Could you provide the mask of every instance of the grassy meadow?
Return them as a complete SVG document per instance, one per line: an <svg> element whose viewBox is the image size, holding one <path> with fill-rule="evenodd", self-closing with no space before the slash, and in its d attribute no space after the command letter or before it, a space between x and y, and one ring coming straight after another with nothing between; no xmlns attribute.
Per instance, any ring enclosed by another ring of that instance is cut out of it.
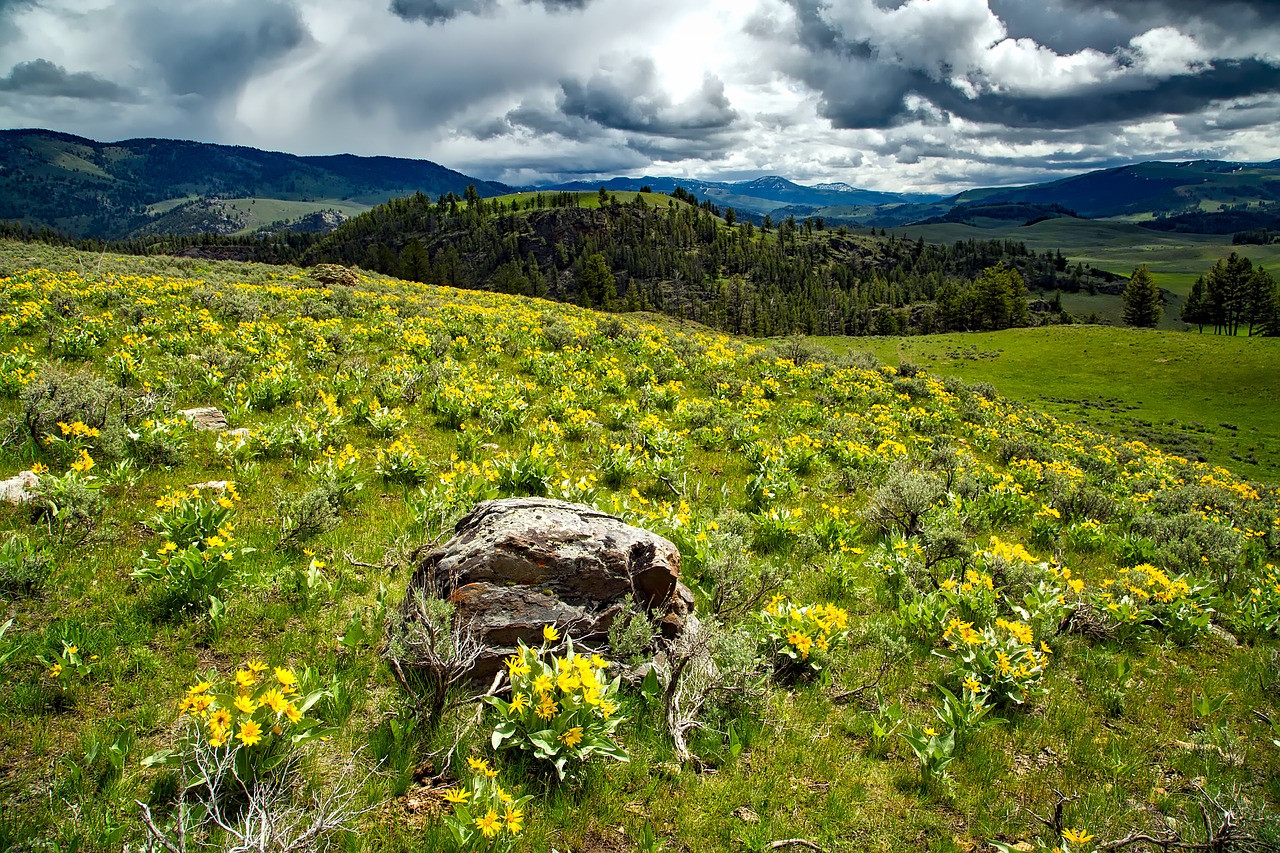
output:
<svg viewBox="0 0 1280 853"><path fill-rule="evenodd" d="M1242 475L1272 483L1280 482L1280 390L1275 379L1280 373L1280 343L1273 339L1217 336L1192 332L1171 332L1078 325L913 337L818 340L835 351L865 349L895 367L905 360L939 376L955 376L967 382L990 382L1001 393L1046 413L1121 437L1135 437L1171 451L1232 468Z"/></svg>
<svg viewBox="0 0 1280 853"><path fill-rule="evenodd" d="M1273 270L1280 268L1280 245L1231 245L1231 235L1188 234L1156 231L1121 221L1056 218L1025 226L1009 222L987 227L958 224L941 224L894 229L893 233L913 239L923 236L927 242L951 242L970 239L1008 239L1022 242L1037 252L1061 250L1073 264L1080 262L1124 276L1129 276L1137 265L1146 263L1156 277L1158 285L1179 297L1185 297L1197 277L1205 275L1217 260L1235 252Z"/></svg>
<svg viewBox="0 0 1280 853"><path fill-rule="evenodd" d="M307 815L347 810L315 846L339 851L1093 851L1140 831L1191 845L1217 842L1225 814L1262 851L1280 840L1280 492L1250 480L1250 470L1191 462L1163 452L1123 420L1098 429L998 395L984 383L1000 377L949 378L952 359L899 352L902 371L842 343L737 339L669 321L607 315L537 300L359 275L355 282L322 284L312 271L170 258L126 258L0 242L0 473L36 470L35 501L0 508L0 850L143 850L142 805L169 840L184 825L190 848L228 849L229 834L193 807L203 778L234 788L215 802L232 831L257 815L279 831ZM672 539L696 599L707 646L689 652L699 665L623 678L650 633L640 624L618 637L614 660L569 659L558 638L529 653L563 676L491 708L459 688L436 725L387 665L403 646L383 636L406 591L415 548L445 538L452 522L481 499L527 493L589 503ZM1266 362L1252 341L1212 342L1239 374L1210 373L1193 336L1133 347L1113 330L1053 330L1137 367L1152 355L1180 361L1192 401L1211 394L1243 436L1257 430L1260 475L1275 464L1274 428L1260 387L1230 402L1219 377L1246 375L1247 363ZM228 417L226 432L195 432L178 409L217 405ZM1014 373L1012 336L978 343L978 362ZM502 733L567 761L565 782L534 751L498 750ZM579 759L583 736L630 761ZM667 705L666 694L708 699L693 717ZM1165 400L1155 392L1107 391L1108 400ZM669 736L669 720L687 724L688 756Z"/></svg>

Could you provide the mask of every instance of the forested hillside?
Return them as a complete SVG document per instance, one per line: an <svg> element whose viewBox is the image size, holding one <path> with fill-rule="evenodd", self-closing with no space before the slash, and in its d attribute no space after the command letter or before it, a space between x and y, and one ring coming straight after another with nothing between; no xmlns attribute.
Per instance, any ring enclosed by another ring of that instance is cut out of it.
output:
<svg viewBox="0 0 1280 853"><path fill-rule="evenodd" d="M977 282L985 270L1003 264L1032 290L1048 294L1114 286L1115 275L1068 264L1061 253L1033 253L1015 241L969 241L946 246L852 234L846 229L827 229L822 220L785 219L775 227L735 221L731 212L653 194L589 194L555 193L482 200L445 197L433 203L425 194L395 200L350 220L306 250L304 261L352 264L411 280L549 297L598 308L657 311L734 332L767 335L793 332L860 335L1007 327L1010 323L1003 306L983 305ZM1060 313L1049 300L1033 300L1032 311L1051 321Z"/></svg>

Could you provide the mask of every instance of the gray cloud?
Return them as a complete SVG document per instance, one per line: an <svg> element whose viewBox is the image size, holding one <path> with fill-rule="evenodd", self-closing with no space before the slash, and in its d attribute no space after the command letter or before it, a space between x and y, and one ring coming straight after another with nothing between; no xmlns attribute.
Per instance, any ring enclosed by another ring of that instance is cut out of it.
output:
<svg viewBox="0 0 1280 853"><path fill-rule="evenodd" d="M567 115L585 119L607 128L666 137L696 136L727 129L740 118L725 95L723 81L712 75L707 75L697 93L683 102L675 103L658 83L656 68L651 58L637 58L617 70L599 71L586 80L567 79L561 81L560 110Z"/></svg>
<svg viewBox="0 0 1280 853"><path fill-rule="evenodd" d="M1133 20L1148 21L1154 19L1169 22L1176 22L1190 17L1203 18L1209 15L1213 20L1231 21L1234 29L1243 23L1257 21L1280 21L1280 4L1272 0L1187 0L1061 0L1064 5L1100 12L1107 12Z"/></svg>
<svg viewBox="0 0 1280 853"><path fill-rule="evenodd" d="M430 24L443 23L464 14L479 15L492 13L496 8L496 0L392 0L389 11L407 21L418 21Z"/></svg>
<svg viewBox="0 0 1280 853"><path fill-rule="evenodd" d="M951 87L934 86L928 95L934 103L962 118L1011 126L1046 128L1071 128L1102 123L1127 122L1160 115L1193 113L1213 103L1254 95L1280 93L1280 67L1256 59L1218 61L1211 67L1196 75L1181 75L1149 82L1142 88L1123 91L1091 91L1065 96L1049 97L989 95L970 100Z"/></svg>
<svg viewBox="0 0 1280 853"><path fill-rule="evenodd" d="M136 93L111 81L90 72L68 72L65 68L45 59L37 59L16 64L7 76L0 78L0 92L42 97L60 97L86 100L116 102L133 102L137 100Z"/></svg>
<svg viewBox="0 0 1280 853"><path fill-rule="evenodd" d="M1063 173L1157 157L1271 160L1280 155L1273 129L1280 115L1280 0L741 0L714 8L684 0L376 0L370 5L331 0L0 0L0 126L44 126L95 137L175 136L309 153L360 153L426 157L475 174L518 182L616 172L751 176L770 173L889 189L949 190L955 184L1028 182Z"/></svg>
<svg viewBox="0 0 1280 853"><path fill-rule="evenodd" d="M1186 114L1238 98L1280 92L1280 66L1260 58L1216 59L1157 75L1140 69L1129 41L1147 30L1112 16L1100 16L1106 23L1061 23L1059 17L1010 0L996 0L991 11L1019 9L1014 21L1030 41L1018 44L1032 62L1045 41L1054 40L1099 66L1108 65L1103 79L1086 79L1062 93L1043 89L1014 90L986 79L984 71L955 67L953 56L980 62L990 46L978 42L968 48L952 29L957 21L945 15L918 16L911 36L918 50L909 56L897 56L870 36L840 29L821 0L787 0L795 12L796 26L788 38L803 51L787 60L783 69L818 92L818 112L839 129L891 128L910 122L930 123L935 117L912 106L921 99L951 115L971 121L1043 129L1070 129L1102 122L1129 121L1167 114ZM1193 0L1141 0L1132 4L1099 0L1057 0L1063 4L1115 10L1146 7L1149 14L1163 11L1167 18ZM1256 10L1264 4L1225 0L1225 4ZM1269 16L1280 4L1265 4ZM1011 38L1018 34L1000 20ZM873 14L883 14L885 7L876 7ZM1168 27L1168 20L1153 22Z"/></svg>
<svg viewBox="0 0 1280 853"><path fill-rule="evenodd" d="M479 16L494 15L498 10L497 0L391 0L389 8L392 13L403 20L423 22L429 25L445 23L463 15L474 15ZM526 5L540 6L551 12L579 11L585 8L592 0L520 0Z"/></svg>
<svg viewBox="0 0 1280 853"><path fill-rule="evenodd" d="M235 93L267 65L284 57L309 40L309 33L296 7L285 0L221 0L199 4L141 3L130 9L127 22L138 43L138 48L158 66L169 90L175 94L218 98Z"/></svg>

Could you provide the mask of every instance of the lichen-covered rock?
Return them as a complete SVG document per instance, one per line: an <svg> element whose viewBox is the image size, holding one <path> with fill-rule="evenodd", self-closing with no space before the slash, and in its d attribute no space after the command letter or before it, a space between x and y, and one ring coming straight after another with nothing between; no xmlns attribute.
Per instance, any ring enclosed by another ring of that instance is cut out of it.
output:
<svg viewBox="0 0 1280 853"><path fill-rule="evenodd" d="M610 626L628 604L642 609L669 634L677 634L690 611L692 596L679 583L680 552L671 541L588 506L541 498L515 498L482 502L456 524L454 536L442 546L419 556L408 597L417 589L429 589L453 602L456 620L470 629L486 648L474 676L489 677L522 638L529 646L540 643L542 627L548 623L592 644L604 644Z"/></svg>

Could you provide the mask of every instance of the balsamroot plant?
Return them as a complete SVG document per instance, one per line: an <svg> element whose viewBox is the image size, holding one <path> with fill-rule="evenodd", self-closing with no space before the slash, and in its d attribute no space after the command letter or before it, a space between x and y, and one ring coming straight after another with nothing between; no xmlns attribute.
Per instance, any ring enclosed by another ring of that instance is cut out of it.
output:
<svg viewBox="0 0 1280 853"><path fill-rule="evenodd" d="M159 586L167 598L171 610L185 610L208 601L212 605L238 567L237 560L253 549L237 546L232 519L234 507L240 499L234 483L228 481L220 491L215 489L174 490L155 501L159 512L150 519L150 525L164 540L153 555L144 550L132 577Z"/></svg>
<svg viewBox="0 0 1280 853"><path fill-rule="evenodd" d="M447 789L443 793L444 800L452 805L452 812L444 817L444 822L452 834L458 850L467 853L482 851L486 853L508 853L520 844L527 804L533 799L531 795L517 797L502 788L497 780L498 772L487 760L469 757L468 762L474 773L468 783Z"/></svg>
<svg viewBox="0 0 1280 853"><path fill-rule="evenodd" d="M782 594L776 594L759 616L763 631L762 645L765 656L773 661L777 672L794 676L820 672L830 664L833 651L843 640L848 631L849 613L842 608L829 604L797 605Z"/></svg>
<svg viewBox="0 0 1280 853"><path fill-rule="evenodd" d="M614 733L625 717L618 715L620 675L608 680L606 672L613 664L599 656L576 654L571 637L565 637L565 655L556 655L552 644L560 638L556 629L549 625L544 628L544 642L536 651L521 642L516 653L507 658L507 674L511 683L510 702L494 695L484 699L498 711L499 721L491 735L494 749L520 749L553 766L560 781L573 774L590 758L597 755L621 762L629 761L628 755L616 741Z"/></svg>
<svg viewBox="0 0 1280 853"><path fill-rule="evenodd" d="M251 659L228 680L212 673L189 688L178 708L185 728L177 747L153 754L143 761L144 766L177 766L203 783L211 781L198 776L202 767L217 767L232 774L240 784L251 786L289 760L295 749L334 732L307 713L329 692L322 689L303 694L296 674L287 667L271 667Z"/></svg>

